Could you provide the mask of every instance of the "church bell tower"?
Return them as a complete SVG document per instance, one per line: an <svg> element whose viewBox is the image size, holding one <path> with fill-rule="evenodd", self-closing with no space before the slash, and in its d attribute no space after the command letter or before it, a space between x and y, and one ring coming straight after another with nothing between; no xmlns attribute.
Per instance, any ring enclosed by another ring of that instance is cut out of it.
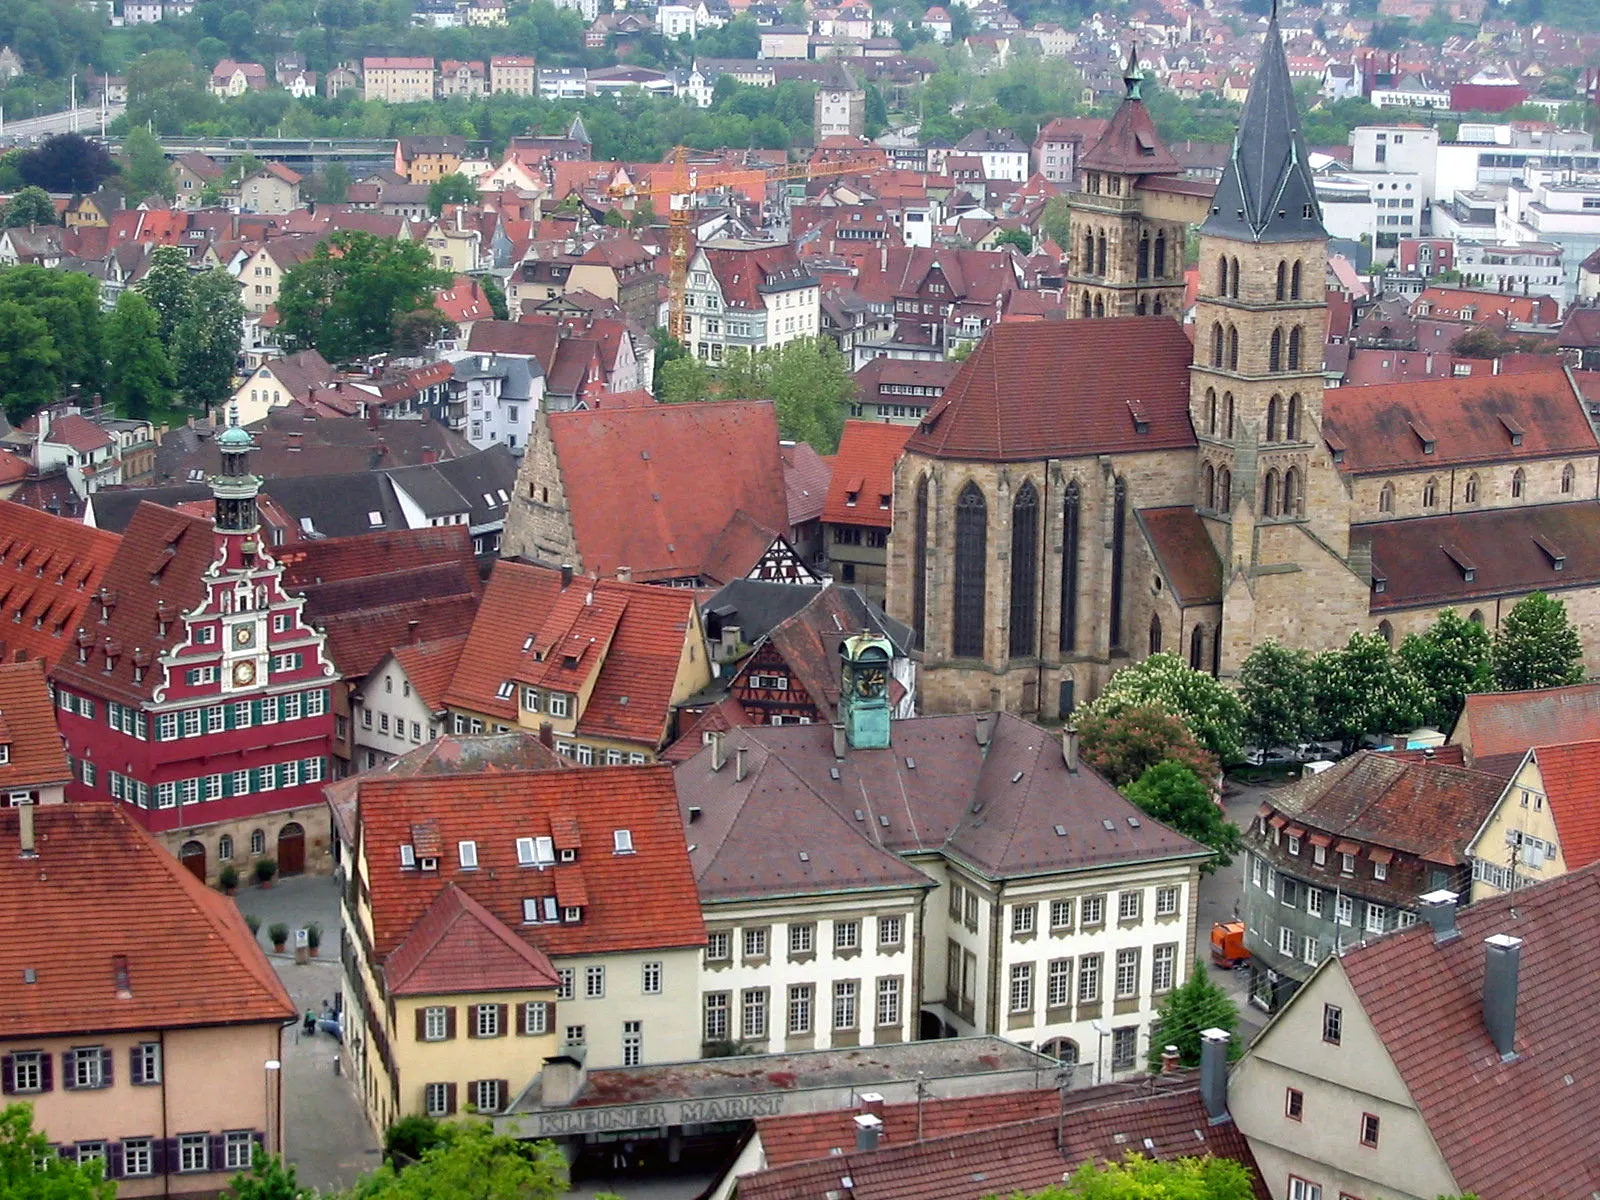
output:
<svg viewBox="0 0 1600 1200"><path fill-rule="evenodd" d="M893 647L886 639L864 633L843 639L840 650L842 672L840 700L840 711L850 746L856 749L884 749L890 746L890 720L888 691Z"/></svg>

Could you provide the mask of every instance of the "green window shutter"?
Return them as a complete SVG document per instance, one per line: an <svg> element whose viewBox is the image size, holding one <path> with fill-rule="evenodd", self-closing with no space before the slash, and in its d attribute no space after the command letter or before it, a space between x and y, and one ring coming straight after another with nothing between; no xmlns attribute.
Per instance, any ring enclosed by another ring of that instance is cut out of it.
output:
<svg viewBox="0 0 1600 1200"><path fill-rule="evenodd" d="M254 727L262 724L262 701L258 699L250 701L251 722Z"/></svg>

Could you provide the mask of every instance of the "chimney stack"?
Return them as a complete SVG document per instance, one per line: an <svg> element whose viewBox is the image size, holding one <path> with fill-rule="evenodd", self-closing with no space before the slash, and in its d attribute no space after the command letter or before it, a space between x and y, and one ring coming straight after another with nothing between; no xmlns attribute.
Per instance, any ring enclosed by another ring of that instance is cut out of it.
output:
<svg viewBox="0 0 1600 1200"><path fill-rule="evenodd" d="M993 718L992 713L981 713L976 716L975 738L980 747L986 748L990 743Z"/></svg>
<svg viewBox="0 0 1600 1200"><path fill-rule="evenodd" d="M881 1093L873 1092L865 1092L858 1096L859 1106L862 1112L881 1118L883 1113L884 1105L884 1097Z"/></svg>
<svg viewBox="0 0 1600 1200"><path fill-rule="evenodd" d="M561 587L563 591L570 586L573 580L574 574L574 569L571 563L563 563L560 568L561 578Z"/></svg>
<svg viewBox="0 0 1600 1200"><path fill-rule="evenodd" d="M632 571L631 566L621 565L616 568L616 578L618 582L628 583L632 583Z"/></svg>
<svg viewBox="0 0 1600 1200"><path fill-rule="evenodd" d="M1229 1032L1214 1027L1202 1031L1200 1092L1202 1100L1211 1124L1218 1124L1229 1119L1227 1095Z"/></svg>
<svg viewBox="0 0 1600 1200"><path fill-rule="evenodd" d="M833 722L832 727L833 753L836 760L841 760L845 757L847 742L845 725L841 722Z"/></svg>
<svg viewBox="0 0 1600 1200"><path fill-rule="evenodd" d="M742 782L745 776L745 763L746 747L742 744L735 748L734 754L735 760L735 778L736 782Z"/></svg>
<svg viewBox="0 0 1600 1200"><path fill-rule="evenodd" d="M1419 898L1421 914L1433 929L1435 944L1442 944L1455 940L1461 936L1456 921L1457 894L1447 889L1440 889L1423 895Z"/></svg>
<svg viewBox="0 0 1600 1200"><path fill-rule="evenodd" d="M1166 1045L1161 1055L1161 1066L1160 1073L1169 1074L1179 1070L1180 1058L1179 1048L1175 1045Z"/></svg>
<svg viewBox="0 0 1600 1200"><path fill-rule="evenodd" d="M708 732L711 749L711 767L714 772L722 769L726 761L725 748L725 734L722 730Z"/></svg>
<svg viewBox="0 0 1600 1200"><path fill-rule="evenodd" d="M1062 747L1063 759L1068 771L1075 774L1079 769L1080 736L1075 726L1069 723L1062 730Z"/></svg>
<svg viewBox="0 0 1600 1200"><path fill-rule="evenodd" d="M1519 981L1520 957L1523 940L1508 934L1494 934L1484 940L1486 957L1483 990L1483 1006L1485 1026L1503 1062L1517 1057L1514 1049Z"/></svg>
<svg viewBox="0 0 1600 1200"><path fill-rule="evenodd" d="M856 1131L856 1151L869 1151L877 1149L882 1128L882 1120L878 1116L868 1113L863 1113L853 1118Z"/></svg>
<svg viewBox="0 0 1600 1200"><path fill-rule="evenodd" d="M35 837L33 804L29 802L18 806L20 853L21 858L32 858L37 856Z"/></svg>

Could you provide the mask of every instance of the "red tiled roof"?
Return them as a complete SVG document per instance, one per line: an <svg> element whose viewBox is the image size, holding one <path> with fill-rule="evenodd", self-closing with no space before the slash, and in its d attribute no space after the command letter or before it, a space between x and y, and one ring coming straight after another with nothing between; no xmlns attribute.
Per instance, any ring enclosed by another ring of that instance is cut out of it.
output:
<svg viewBox="0 0 1600 1200"><path fill-rule="evenodd" d="M476 593L461 593L403 601L377 607L361 607L308 619L325 633L329 655L343 679L354 680L366 677L389 651L411 640L431 641L463 635L471 628L480 604Z"/></svg>
<svg viewBox="0 0 1600 1200"><path fill-rule="evenodd" d="M1175 596L1181 605L1199 605L1221 602L1223 594L1223 569L1214 545L1199 515L1191 506L1137 509L1136 516Z"/></svg>
<svg viewBox="0 0 1600 1200"><path fill-rule="evenodd" d="M498 918L453 883L444 888L383 965L387 994L394 996L425 996L480 992L515 991L556 988L559 981L547 955L518 937Z"/></svg>
<svg viewBox="0 0 1600 1200"><path fill-rule="evenodd" d="M706 734L753 724L743 706L735 697L726 696L700 714L661 755L662 761L677 763L692 757L706 744Z"/></svg>
<svg viewBox="0 0 1600 1200"><path fill-rule="evenodd" d="M479 583L470 533L465 526L446 526L370 533L308 541L278 551L276 556L284 568L284 585L304 591L316 585L364 579L427 566L452 566L459 572L464 590L477 592ZM389 600L402 598L391 594Z"/></svg>
<svg viewBox="0 0 1600 1200"><path fill-rule="evenodd" d="M427 642L412 642L397 646L391 652L419 697L430 710L437 712L445 709L444 694L455 671L468 636L464 633Z"/></svg>
<svg viewBox="0 0 1600 1200"><path fill-rule="evenodd" d="M783 536L778 531L757 521L742 510L738 510L709 547L699 574L714 584L724 584L733 580L747 577L770 547Z"/></svg>
<svg viewBox="0 0 1600 1200"><path fill-rule="evenodd" d="M783 469L789 525L795 527L821 517L831 476L831 459L826 459L806 442L780 443L779 453Z"/></svg>
<svg viewBox="0 0 1600 1200"><path fill-rule="evenodd" d="M8 501L0 500L0 660L22 654L54 665L74 644L72 640L89 600L98 589L122 539L118 535Z"/></svg>
<svg viewBox="0 0 1600 1200"><path fill-rule="evenodd" d="M894 469L908 439L916 431L909 426L849 419L845 424L834 460L823 520L829 523L890 528Z"/></svg>
<svg viewBox="0 0 1600 1200"><path fill-rule="evenodd" d="M1557 828L1563 860L1569 872L1600 861L1600 739L1581 742L1536 747L1533 752Z"/></svg>
<svg viewBox="0 0 1600 1200"><path fill-rule="evenodd" d="M1039 1089L1019 1092L932 1099L921 1102L886 1105L881 1110L880 1148L911 1143L931 1139L1053 1115L1060 1105L1061 1093L1055 1089ZM836 1149L840 1152L854 1150L857 1108L759 1118L756 1123L764 1160L769 1169L831 1156Z"/></svg>
<svg viewBox="0 0 1600 1200"><path fill-rule="evenodd" d="M1127 98L1120 104L1102 137L1083 154L1079 162L1080 168L1133 175L1178 174L1182 169L1157 132L1149 112L1139 99Z"/></svg>
<svg viewBox="0 0 1600 1200"><path fill-rule="evenodd" d="M740 509L764 527L787 529L787 508L774 408L766 402L732 401L551 414L548 420L584 571L607 576L626 565L641 582L700 575L715 541Z"/></svg>
<svg viewBox="0 0 1600 1200"><path fill-rule="evenodd" d="M206 887L115 804L86 802L32 807L38 857L18 856L19 810L0 810L0 910L14 916L0 924L0 975L6 979L6 1003L0 1010L0 1041L35 1036L260 1022L279 1023L296 1016L292 1003L232 900ZM125 964L128 996L118 996L119 966ZM25 970L35 971L35 983L23 984Z"/></svg>
<svg viewBox="0 0 1600 1200"><path fill-rule="evenodd" d="M46 784L65 784L71 780L71 772L56 722L54 705L47 686L44 662L37 660L0 666L0 739L8 748L7 760L0 767L0 790L31 788Z"/></svg>
<svg viewBox="0 0 1600 1200"><path fill-rule="evenodd" d="M382 962L400 946L442 889L451 883L470 895L532 946L550 955L609 953L704 944L704 926L679 819L671 767L658 765L362 780L357 820L369 870L374 958ZM556 895L555 871L519 866L515 843L518 837L554 836L556 824L576 819L583 843L576 864L584 877L589 904L579 924L523 924L523 901ZM442 856L437 873L401 867L399 846L412 841L412 824L433 821L443 845L452 849L461 840L476 840L479 869L461 871L453 853ZM614 830L630 830L634 853L613 853Z"/></svg>
<svg viewBox="0 0 1600 1200"><path fill-rule="evenodd" d="M1485 760L1509 756L1519 760L1533 746L1572 743L1600 739L1600 682L1530 691L1469 694L1450 740L1467 745L1475 765Z"/></svg>
<svg viewBox="0 0 1600 1200"><path fill-rule="evenodd" d="M70 413L53 419L45 438L47 442L66 445L83 455L113 445L113 439L104 429L81 415Z"/></svg>
<svg viewBox="0 0 1600 1200"><path fill-rule="evenodd" d="M1561 454L1593 455L1600 446L1586 416L1582 399L1564 372L1553 370L1507 376L1493 375L1330 389L1324 399L1324 430L1342 442L1344 473L1361 474L1481 462L1490 463L1522 458L1547 458Z"/></svg>
<svg viewBox="0 0 1600 1200"><path fill-rule="evenodd" d="M1188 412L1189 371L1193 348L1181 325L1167 318L1135 317L1100 320L1004 324L992 328L906 444L907 451L938 457L1009 461L1193 447L1196 443Z"/></svg>
<svg viewBox="0 0 1600 1200"><path fill-rule="evenodd" d="M1600 868L1592 867L1460 909L1456 918L1461 937L1438 944L1428 926L1378 939L1325 960L1324 969L1343 971L1390 1057L1461 1192L1505 1200L1589 1196L1596 1188L1594 1120L1600 1109L1600 1044L1583 1030L1583 1016L1600 1004L1600 975L1590 968L1600 954ZM1515 1059L1503 1062L1486 1029L1482 1001L1486 958L1484 938L1504 933L1522 939L1516 1010Z"/></svg>
<svg viewBox="0 0 1600 1200"><path fill-rule="evenodd" d="M739 249L705 246L701 248L722 292L724 308L734 310L764 311L764 293L817 285L817 281L799 258L793 246L785 244L748 249Z"/></svg>

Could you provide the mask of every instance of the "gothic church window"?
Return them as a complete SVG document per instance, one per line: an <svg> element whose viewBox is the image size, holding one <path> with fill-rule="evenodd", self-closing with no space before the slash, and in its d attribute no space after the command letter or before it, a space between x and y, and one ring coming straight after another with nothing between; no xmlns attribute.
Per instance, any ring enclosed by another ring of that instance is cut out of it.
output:
<svg viewBox="0 0 1600 1200"><path fill-rule="evenodd" d="M1269 400L1266 418L1265 436L1264 440L1269 443L1278 441L1278 422L1280 403L1280 397L1275 394Z"/></svg>
<svg viewBox="0 0 1600 1200"><path fill-rule="evenodd" d="M1280 260L1277 266L1275 298L1279 303L1286 299L1288 288L1288 270L1286 261Z"/></svg>
<svg viewBox="0 0 1600 1200"><path fill-rule="evenodd" d="M1216 391L1208 387L1206 394L1207 426L1207 433L1214 436L1217 431L1217 420L1218 412Z"/></svg>
<svg viewBox="0 0 1600 1200"><path fill-rule="evenodd" d="M1286 410L1285 433L1285 439L1290 442L1299 440L1299 416L1300 398L1298 394L1294 394L1289 397Z"/></svg>
<svg viewBox="0 0 1600 1200"><path fill-rule="evenodd" d="M1240 266L1238 258L1234 257L1231 261L1231 269L1229 287L1229 297L1235 299L1239 297L1240 279Z"/></svg>
<svg viewBox="0 0 1600 1200"><path fill-rule="evenodd" d="M1378 512L1386 514L1393 513L1395 496L1393 484L1385 484L1379 493Z"/></svg>
<svg viewBox="0 0 1600 1200"><path fill-rule="evenodd" d="M1094 267L1094 254L1095 244L1093 231L1086 231L1084 235L1084 250L1082 268L1082 274L1092 274Z"/></svg>
<svg viewBox="0 0 1600 1200"><path fill-rule="evenodd" d="M1092 317L1092 302L1090 297L1086 292L1082 299L1082 314L1083 318L1087 319Z"/></svg>
<svg viewBox="0 0 1600 1200"><path fill-rule="evenodd" d="M1027 657L1036 654L1037 591L1038 493L1031 482L1026 482L1017 493L1012 510L1010 570L1010 653L1013 657Z"/></svg>
<svg viewBox="0 0 1600 1200"><path fill-rule="evenodd" d="M913 591L913 607L912 622L918 645L922 645L925 636L927 551L929 527L928 510L928 479L926 474L919 479L915 494L915 535L913 553L914 558L912 587Z"/></svg>
<svg viewBox="0 0 1600 1200"><path fill-rule="evenodd" d="M1287 368L1291 371L1297 371L1301 368L1303 333L1301 327L1297 326L1290 331L1288 342L1288 359Z"/></svg>
<svg viewBox="0 0 1600 1200"><path fill-rule="evenodd" d="M1429 478L1424 485L1422 502L1425 508L1434 508L1438 502L1438 493L1439 483L1437 478Z"/></svg>
<svg viewBox="0 0 1600 1200"><path fill-rule="evenodd" d="M1111 602L1109 618L1109 640L1111 648L1121 648L1123 644L1123 581L1127 516L1127 487L1125 479L1119 477L1116 481L1114 491L1111 572Z"/></svg>
<svg viewBox="0 0 1600 1200"><path fill-rule="evenodd" d="M1268 367L1269 372L1279 372L1282 368L1283 334L1281 328L1275 328L1272 333L1269 344Z"/></svg>
<svg viewBox="0 0 1600 1200"><path fill-rule="evenodd" d="M1526 483L1526 476L1524 471L1519 467L1515 472L1512 479L1511 490L1512 498L1520 499L1524 495Z"/></svg>
<svg viewBox="0 0 1600 1200"><path fill-rule="evenodd" d="M1381 620L1377 628L1377 634L1384 639L1384 641L1392 646L1394 639L1394 632L1392 624L1386 620Z"/></svg>
<svg viewBox="0 0 1600 1200"><path fill-rule="evenodd" d="M1219 321L1213 329L1212 366L1216 368L1222 368L1224 361L1224 343L1225 335L1224 326Z"/></svg>
<svg viewBox="0 0 1600 1200"><path fill-rule="evenodd" d="M1196 671L1203 669L1205 632L1204 626L1198 625L1192 631L1190 643L1189 666Z"/></svg>
<svg viewBox="0 0 1600 1200"><path fill-rule="evenodd" d="M1149 654L1154 655L1161 652L1162 644L1162 628L1159 615L1152 614L1149 629Z"/></svg>
<svg viewBox="0 0 1600 1200"><path fill-rule="evenodd" d="M1214 510L1217 506L1216 501L1216 475L1214 467L1208 462L1204 467L1202 495L1203 495L1203 507Z"/></svg>
<svg viewBox="0 0 1600 1200"><path fill-rule="evenodd" d="M1560 482L1560 490L1563 495L1572 494L1575 482L1575 470L1571 464L1566 464L1563 469Z"/></svg>
<svg viewBox="0 0 1600 1200"><path fill-rule="evenodd" d="M1464 486L1464 499L1467 504L1476 503L1478 498L1479 480L1477 475L1474 473L1468 476Z"/></svg>
<svg viewBox="0 0 1600 1200"><path fill-rule="evenodd" d="M1136 277L1141 280L1148 278L1149 274L1151 250L1150 239L1148 231L1142 231L1137 247L1136 268Z"/></svg>
<svg viewBox="0 0 1600 1200"><path fill-rule="evenodd" d="M1268 518L1277 516L1279 511L1278 507L1280 479L1277 471L1273 469L1267 472L1263 482L1261 502L1261 515Z"/></svg>
<svg viewBox="0 0 1600 1200"><path fill-rule="evenodd" d="M1235 435L1235 411L1234 398L1231 392L1226 392L1224 396L1225 436L1231 442Z"/></svg>
<svg viewBox="0 0 1600 1200"><path fill-rule="evenodd" d="M1104 232L1100 232L1097 237L1096 252L1096 261L1095 274L1105 276L1107 269L1107 240Z"/></svg>
<svg viewBox="0 0 1600 1200"><path fill-rule="evenodd" d="M1094 299L1094 316L1102 319L1105 315L1104 298L1097 295Z"/></svg>
<svg viewBox="0 0 1600 1200"><path fill-rule="evenodd" d="M1167 274L1167 236L1165 230L1158 232L1154 243L1153 266L1153 274L1158 278L1165 278Z"/></svg>
<svg viewBox="0 0 1600 1200"><path fill-rule="evenodd" d="M962 657L981 657L984 652L984 641L987 551L987 510L985 498L976 483L970 482L962 489L956 505L953 618L953 654Z"/></svg>
<svg viewBox="0 0 1600 1200"><path fill-rule="evenodd" d="M1228 368L1233 371L1237 371L1239 367L1239 354L1240 342L1238 329L1230 324L1228 334Z"/></svg>
<svg viewBox="0 0 1600 1200"><path fill-rule="evenodd" d="M1290 290L1290 299L1295 300L1301 299L1301 283L1302 267L1301 262L1297 260L1292 267Z"/></svg>
<svg viewBox="0 0 1600 1200"><path fill-rule="evenodd" d="M1218 273L1217 296L1226 297L1228 293L1229 273L1228 259L1225 255L1219 258Z"/></svg>
<svg viewBox="0 0 1600 1200"><path fill-rule="evenodd" d="M1062 652L1076 649L1078 584L1078 576L1080 553L1080 520L1081 490L1077 480L1068 483L1064 502L1061 619L1059 643Z"/></svg>
<svg viewBox="0 0 1600 1200"><path fill-rule="evenodd" d="M1298 467L1291 467L1285 472L1283 491L1282 514L1286 516L1296 516L1303 515L1303 496L1302 477Z"/></svg>
<svg viewBox="0 0 1600 1200"><path fill-rule="evenodd" d="M1225 512L1232 512L1231 471L1225 467L1218 472L1218 510Z"/></svg>

